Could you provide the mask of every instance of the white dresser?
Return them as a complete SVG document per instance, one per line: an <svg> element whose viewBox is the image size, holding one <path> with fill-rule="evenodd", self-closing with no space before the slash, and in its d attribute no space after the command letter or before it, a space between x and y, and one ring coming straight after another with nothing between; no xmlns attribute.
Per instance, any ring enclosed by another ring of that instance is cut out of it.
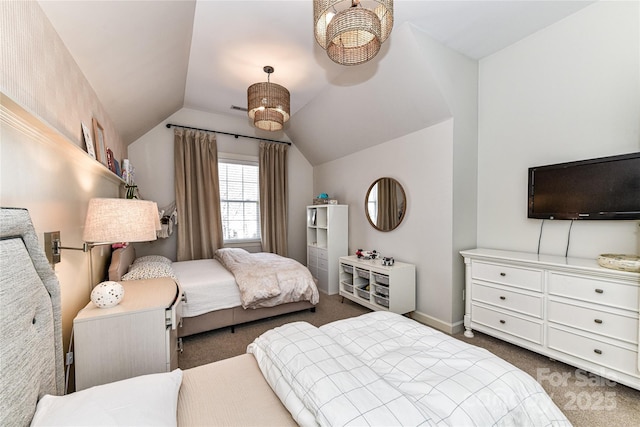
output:
<svg viewBox="0 0 640 427"><path fill-rule="evenodd" d="M415 265L407 263L397 262L390 266L383 266L380 259L370 260L361 259L356 256L345 256L339 258L340 268L339 274L340 280L340 295L373 310L389 311L400 314L404 314L416 310L416 280Z"/></svg>
<svg viewBox="0 0 640 427"><path fill-rule="evenodd" d="M601 268L594 259L574 258L485 249L461 251L465 259L466 276L464 325L466 337L473 337L473 330L477 330L640 390L639 325L640 274Z"/></svg>
<svg viewBox="0 0 640 427"><path fill-rule="evenodd" d="M348 255L348 205L331 205L327 204L307 206L307 266L312 274L318 281L318 289L327 294L338 294L338 257Z"/></svg>
<svg viewBox="0 0 640 427"><path fill-rule="evenodd" d="M74 348L76 391L93 386L124 379L139 375L171 371L178 367L178 343L177 328L180 321L180 312L182 297L181 290L174 280L169 278L118 282L125 288L124 297L118 305L110 308L98 308L91 301L79 312L74 321Z"/></svg>

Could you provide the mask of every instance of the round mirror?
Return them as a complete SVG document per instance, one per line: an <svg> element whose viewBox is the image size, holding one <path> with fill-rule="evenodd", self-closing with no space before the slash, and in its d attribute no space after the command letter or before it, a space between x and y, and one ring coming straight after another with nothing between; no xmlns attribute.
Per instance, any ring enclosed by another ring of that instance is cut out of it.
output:
<svg viewBox="0 0 640 427"><path fill-rule="evenodd" d="M406 196L403 188L394 178L384 177L376 180L368 189L365 199L365 210L368 221L375 228L380 231L390 231L396 228L402 221L406 212Z"/></svg>

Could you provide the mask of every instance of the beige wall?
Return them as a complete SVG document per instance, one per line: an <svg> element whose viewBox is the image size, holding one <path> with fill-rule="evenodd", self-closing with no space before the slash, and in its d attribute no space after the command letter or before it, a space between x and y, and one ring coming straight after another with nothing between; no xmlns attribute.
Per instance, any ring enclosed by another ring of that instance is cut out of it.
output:
<svg viewBox="0 0 640 427"><path fill-rule="evenodd" d="M28 208L41 243L45 231L60 231L64 246L81 247L82 231L88 200L93 197L118 197L120 181L104 167L86 154L81 131L81 122L91 126L91 118L95 116L104 128L108 146L113 150L117 159L123 158L126 148L90 85L35 1L2 1L0 5L0 88L2 103L0 138L0 205ZM89 255L84 252L65 250L62 256L62 262L56 265L56 273L61 285L64 341L67 348L73 317L89 301ZM93 249L96 272L103 265L108 253L105 247Z"/></svg>

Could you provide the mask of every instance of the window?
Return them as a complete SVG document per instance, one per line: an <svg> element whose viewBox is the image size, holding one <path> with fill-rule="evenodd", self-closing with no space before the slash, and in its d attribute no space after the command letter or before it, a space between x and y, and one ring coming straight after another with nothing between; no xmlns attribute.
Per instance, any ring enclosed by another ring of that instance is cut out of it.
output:
<svg viewBox="0 0 640 427"><path fill-rule="evenodd" d="M258 163L254 162L223 159L219 159L218 165L219 171L220 196L223 236L224 242L251 241L260 241L259 194L258 174L259 170Z"/></svg>
<svg viewBox="0 0 640 427"><path fill-rule="evenodd" d="M372 186L368 194L367 204L367 208L370 220L373 224L377 224L378 202L378 188L377 190L378 183L376 182L374 186Z"/></svg>

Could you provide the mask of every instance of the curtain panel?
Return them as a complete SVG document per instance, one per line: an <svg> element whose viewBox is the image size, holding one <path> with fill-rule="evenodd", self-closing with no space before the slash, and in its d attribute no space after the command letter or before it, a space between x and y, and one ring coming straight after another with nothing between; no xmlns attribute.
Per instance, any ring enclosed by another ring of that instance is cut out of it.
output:
<svg viewBox="0 0 640 427"><path fill-rule="evenodd" d="M261 141L259 149L260 203L262 251L279 254L286 257L288 252L287 233L287 207L288 203L287 176L287 157L288 145Z"/></svg>
<svg viewBox="0 0 640 427"><path fill-rule="evenodd" d="M387 178L383 178L378 181L378 203L377 226L383 230L392 230L397 226L399 221L398 204L398 195L396 183L394 180Z"/></svg>
<svg viewBox="0 0 640 427"><path fill-rule="evenodd" d="M220 201L218 169L217 146L215 134L187 129L175 128L174 133L175 183L176 205L179 221L177 236L177 261L213 258L215 250L223 246L222 223L220 209Z"/></svg>

